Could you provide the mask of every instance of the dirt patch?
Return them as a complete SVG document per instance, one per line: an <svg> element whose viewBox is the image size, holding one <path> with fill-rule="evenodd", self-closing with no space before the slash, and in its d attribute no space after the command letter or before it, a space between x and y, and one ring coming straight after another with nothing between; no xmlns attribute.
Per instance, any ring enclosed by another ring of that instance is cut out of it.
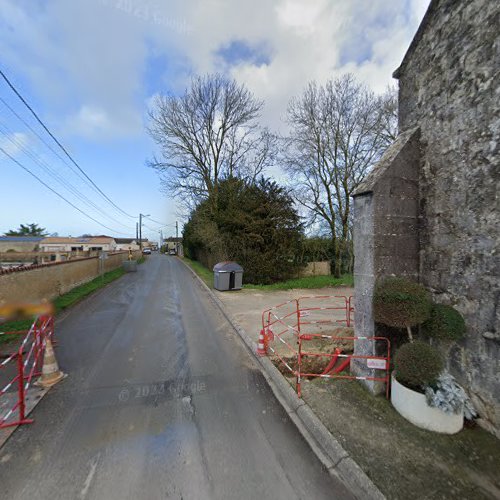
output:
<svg viewBox="0 0 500 500"><path fill-rule="evenodd" d="M303 376L303 378L312 379L317 378L313 375L319 375L324 373L330 362L331 358L313 357L303 357L301 363L301 374L315 374L310 376ZM294 373L290 371L289 367L294 371L298 370L298 361L297 357L284 357L280 358L276 356L270 357L270 358L273 363L280 372L280 373L286 377L295 377ZM327 373L331 375L335 375L334 368L340 366L344 358L339 358L335 364ZM346 369L339 372L339 374L348 375L350 372ZM288 367L282 362L285 361Z"/></svg>
<svg viewBox="0 0 500 500"><path fill-rule="evenodd" d="M331 336L335 338L322 338L308 335L307 333L303 335L302 346L301 369L301 373L322 374L332 360L332 356L337 350L339 354L347 355L352 354L354 347L353 340L339 337L349 337L353 336L353 332L351 328L339 327L332 330L325 330L321 332L322 335ZM269 357L282 374L287 377L292 377L294 376L283 362L284 360L292 370L298 370L298 361L296 355L290 355L290 350L286 351L280 352L279 346L274 346L279 342L274 342L273 348L278 347L277 351L280 355L282 360L277 356ZM340 365L345 358L340 356L334 365L330 367L332 370ZM313 354L326 354L323 356L316 356Z"/></svg>

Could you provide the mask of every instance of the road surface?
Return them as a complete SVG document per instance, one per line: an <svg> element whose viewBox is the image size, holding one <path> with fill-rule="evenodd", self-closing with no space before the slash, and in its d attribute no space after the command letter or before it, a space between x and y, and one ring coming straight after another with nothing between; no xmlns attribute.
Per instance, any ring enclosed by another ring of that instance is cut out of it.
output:
<svg viewBox="0 0 500 500"><path fill-rule="evenodd" d="M33 412L35 424L19 427L0 452L0 487L3 499L237 499L352 498L341 482L335 480L326 472L274 397L252 358L221 313L214 307L205 291L176 257L154 255L135 273L130 273L75 307L56 325L58 363L70 376L51 390Z"/></svg>

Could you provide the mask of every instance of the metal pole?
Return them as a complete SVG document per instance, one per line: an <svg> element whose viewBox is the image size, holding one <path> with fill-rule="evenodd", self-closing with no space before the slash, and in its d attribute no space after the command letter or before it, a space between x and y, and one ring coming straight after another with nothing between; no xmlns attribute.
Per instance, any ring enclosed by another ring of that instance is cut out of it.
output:
<svg viewBox="0 0 500 500"><path fill-rule="evenodd" d="M142 252L142 215L140 212L139 217L139 243L140 249Z"/></svg>
<svg viewBox="0 0 500 500"><path fill-rule="evenodd" d="M17 355L18 382L18 387L19 409L19 421L25 421L25 406L24 375L24 370L22 358L22 347Z"/></svg>

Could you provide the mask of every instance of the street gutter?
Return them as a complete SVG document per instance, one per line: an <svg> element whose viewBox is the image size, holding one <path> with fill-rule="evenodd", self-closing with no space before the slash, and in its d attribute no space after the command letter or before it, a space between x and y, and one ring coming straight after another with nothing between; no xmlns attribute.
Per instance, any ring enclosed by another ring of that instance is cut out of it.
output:
<svg viewBox="0 0 500 500"><path fill-rule="evenodd" d="M256 355L256 344L226 309L223 303L189 265L179 258L182 263L193 275L209 295L213 303L217 306L236 332L241 338L259 366L263 375L274 394L302 435L318 458L331 475L339 479L348 486L352 493L359 499L367 499L382 500L386 498L371 480L336 439L332 435L312 410L306 402L299 398L294 390L270 360L266 357L260 357Z"/></svg>

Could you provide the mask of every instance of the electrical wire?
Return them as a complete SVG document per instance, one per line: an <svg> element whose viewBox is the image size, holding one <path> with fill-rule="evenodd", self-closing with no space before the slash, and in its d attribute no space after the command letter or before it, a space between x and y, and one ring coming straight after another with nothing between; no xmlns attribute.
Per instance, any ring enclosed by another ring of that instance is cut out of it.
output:
<svg viewBox="0 0 500 500"><path fill-rule="evenodd" d="M82 193L54 169L27 146L23 144L19 141L13 138L13 132L0 119L0 133L10 142L30 158L49 175L88 206L94 209L102 216L126 228L129 227L108 214L100 207Z"/></svg>
<svg viewBox="0 0 500 500"><path fill-rule="evenodd" d="M124 235L128 235L128 233L123 233L107 226L96 219L89 215L64 197L35 174L7 152L0 146L0 151L9 158L21 168L24 170L37 180L48 189L68 204L88 218L103 227L117 234Z"/></svg>
<svg viewBox="0 0 500 500"><path fill-rule="evenodd" d="M142 217L146 218L151 221L158 224L163 227L169 227L167 226L176 227L176 224L167 224L163 223L151 218L150 216L144 216Z"/></svg>
<svg viewBox="0 0 500 500"><path fill-rule="evenodd" d="M54 141L69 159L100 194L119 211L128 217L136 219L136 217L127 213L123 210L110 199L97 185L87 174L73 158L66 149L52 133L25 99L18 91L10 81L2 70L0 70L0 75L11 89L32 114L38 122Z"/></svg>
<svg viewBox="0 0 500 500"><path fill-rule="evenodd" d="M7 103L4 99L0 97L0 102L16 117L42 142L46 147L76 174L80 178L86 182L88 182L82 174L69 163L67 159L60 155L35 129Z"/></svg>

